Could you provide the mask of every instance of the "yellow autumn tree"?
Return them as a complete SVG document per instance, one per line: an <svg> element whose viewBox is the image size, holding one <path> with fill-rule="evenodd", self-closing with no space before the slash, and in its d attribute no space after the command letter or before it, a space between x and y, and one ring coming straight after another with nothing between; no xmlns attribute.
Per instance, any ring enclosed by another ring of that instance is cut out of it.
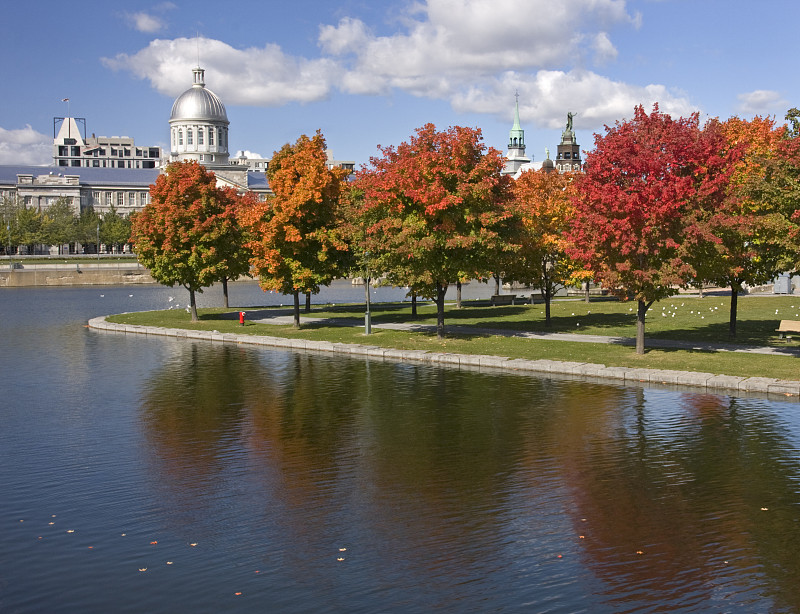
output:
<svg viewBox="0 0 800 614"><path fill-rule="evenodd" d="M572 201L574 174L530 170L522 173L513 186L513 196L508 206L516 222L516 235L513 242L520 246L508 263L505 278L539 288L545 304L546 326L550 326L550 306L552 298L558 290L571 282L575 273L581 269L581 265L566 254L567 242L565 236L574 215Z"/></svg>

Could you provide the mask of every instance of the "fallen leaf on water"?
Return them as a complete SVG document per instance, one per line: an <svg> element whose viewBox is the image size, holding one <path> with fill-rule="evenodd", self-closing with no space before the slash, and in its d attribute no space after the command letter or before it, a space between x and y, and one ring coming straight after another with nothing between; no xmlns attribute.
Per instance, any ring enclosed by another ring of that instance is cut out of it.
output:
<svg viewBox="0 0 800 614"><path fill-rule="evenodd" d="M194 547L198 545L197 543L190 543L189 545L192 547Z"/></svg>
<svg viewBox="0 0 800 614"><path fill-rule="evenodd" d="M156 541L152 541L151 540L150 545L156 545L159 543Z"/></svg>
<svg viewBox="0 0 800 614"><path fill-rule="evenodd" d="M636 553L638 555L642 555L644 554L643 551L639 550L637 550Z"/></svg>
<svg viewBox="0 0 800 614"><path fill-rule="evenodd" d="M235 596L241 596L242 594L241 592L237 592L236 591Z"/></svg>
<svg viewBox="0 0 800 614"><path fill-rule="evenodd" d="M76 531L73 529L69 529L71 530L67 530L67 533L73 533Z"/></svg>
<svg viewBox="0 0 800 614"><path fill-rule="evenodd" d="M166 563L167 565L171 565L174 563L171 561L167 561Z"/></svg>
<svg viewBox="0 0 800 614"><path fill-rule="evenodd" d="M147 570L147 568L139 568L139 572L146 572Z"/></svg>

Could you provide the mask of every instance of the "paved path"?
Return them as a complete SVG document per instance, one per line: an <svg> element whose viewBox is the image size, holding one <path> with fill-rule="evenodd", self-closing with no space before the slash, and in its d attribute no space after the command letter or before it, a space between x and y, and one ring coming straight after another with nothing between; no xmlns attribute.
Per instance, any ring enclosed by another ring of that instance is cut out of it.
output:
<svg viewBox="0 0 800 614"><path fill-rule="evenodd" d="M568 342L601 343L630 346L635 346L635 338L607 336L588 334L537 332L515 331L511 330L453 325L447 325L446 330L449 334L518 337L536 340L551 340ZM647 337L645 344L647 348L673 348L706 351L733 352L794 356L800 356L800 347L791 347L752 346L722 342L716 343L701 341L657 339ZM293 316L284 311L277 312L273 310L260 310L249 313L247 319L262 324L289 325L293 324ZM351 327L364 327L364 320L357 318L319 318L301 315L301 323L308 324L322 322L338 326ZM436 325L408 323L373 323L372 328L380 329L401 330L436 333Z"/></svg>

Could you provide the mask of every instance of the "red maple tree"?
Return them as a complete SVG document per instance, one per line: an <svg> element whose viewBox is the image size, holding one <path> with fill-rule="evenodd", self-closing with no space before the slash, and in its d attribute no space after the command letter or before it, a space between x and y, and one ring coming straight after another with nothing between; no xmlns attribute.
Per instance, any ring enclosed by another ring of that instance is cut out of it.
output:
<svg viewBox="0 0 800 614"><path fill-rule="evenodd" d="M437 335L444 337L444 297L449 284L456 282L466 274L472 276L485 275L490 269L493 257L502 246L509 215L502 206L509 197L510 179L500 174L504 164L501 153L493 148L486 149L479 129L457 126L441 131L429 123L416 130L415 135L398 146L380 148L382 156L370 158L370 166L357 172L356 185L363 192L364 206L377 212L376 221L366 231L373 239L374 251L371 255L379 269L385 272L394 284L409 286L419 294L437 301Z"/></svg>
<svg viewBox="0 0 800 614"><path fill-rule="evenodd" d="M636 353L644 353L645 314L654 301L677 293L679 287L688 285L696 274L687 257L686 237L693 220L691 214L696 207L710 209L723 198L728 175L726 164L715 141L710 141L700 128L698 115L675 119L663 113L655 106L649 115L642 106L636 107L633 119L606 126L606 135L595 135L595 148L586 155L586 172L578 179L574 221L570 233L571 255L582 261L609 290L621 296L634 298L638 302L637 315Z"/></svg>

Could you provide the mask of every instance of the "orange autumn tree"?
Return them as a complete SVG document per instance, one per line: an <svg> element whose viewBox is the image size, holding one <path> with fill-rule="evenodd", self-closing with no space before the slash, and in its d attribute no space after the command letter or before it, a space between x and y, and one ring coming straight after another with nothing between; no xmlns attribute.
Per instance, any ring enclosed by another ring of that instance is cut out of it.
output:
<svg viewBox="0 0 800 614"><path fill-rule="evenodd" d="M246 260L241 258L242 246L240 230L235 218L237 194L233 189L216 187L216 176L195 161L171 163L150 188L151 201L133 218L131 242L139 260L159 283L172 287L176 285L182 286L189 292L191 319L197 322L196 293L224 278L234 279L247 272Z"/></svg>
<svg viewBox="0 0 800 614"><path fill-rule="evenodd" d="M738 295L747 287L770 282L780 270L785 252L785 242L790 224L788 217L781 210L781 203L774 199L761 197L753 188L762 184L768 167L777 154L780 143L786 139L787 131L786 126L776 126L773 119L756 116L751 121L733 117L724 122L710 122L706 130L718 130L724 137L730 150L728 156L732 171L725 199L712 208L697 211L698 243L693 250L693 263L700 279L731 290L729 321L729 337L733 339L736 335Z"/></svg>
<svg viewBox="0 0 800 614"><path fill-rule="evenodd" d="M571 281L580 265L566 254L568 244L565 237L574 215L574 207L572 200L574 193L573 173L565 173L528 170L522 173L512 187L513 198L509 202L509 209L517 223L517 232L514 242L521 247L509 257L505 278L539 288L545 303L545 325L551 326L550 312L551 300L557 290Z"/></svg>
<svg viewBox="0 0 800 614"><path fill-rule="evenodd" d="M252 236L246 245L252 252L251 263L259 276L261 288L294 296L294 326L300 327L299 293L317 293L322 285L328 285L341 270L342 258L347 252L347 245L339 235L337 210L342 183L348 172L340 168L328 169L324 137L319 130L313 138L303 135L293 145L287 144L274 154L267 171L271 189L275 195L263 202L244 208L239 217Z"/></svg>

